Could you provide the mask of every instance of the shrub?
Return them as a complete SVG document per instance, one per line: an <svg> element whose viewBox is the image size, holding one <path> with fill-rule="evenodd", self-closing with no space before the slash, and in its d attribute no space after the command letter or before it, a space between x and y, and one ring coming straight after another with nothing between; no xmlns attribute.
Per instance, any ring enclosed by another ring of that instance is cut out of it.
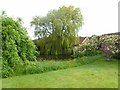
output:
<svg viewBox="0 0 120 90"><path fill-rule="evenodd" d="M10 68L6 62L3 62L2 69L2 78L6 78L12 76L14 73L13 69L11 67Z"/></svg>
<svg viewBox="0 0 120 90"><path fill-rule="evenodd" d="M3 77L7 77L12 75L14 71L15 67L23 62L27 61L27 60L31 61L35 61L36 59L36 49L34 44L30 38L29 37L26 30L22 25L22 22L20 18L19 18L16 20L12 19L14 18L9 17L6 15L0 15L0 22L2 26L2 27L0 30L0 32L2 32L2 50L0 48L0 52L2 52L3 70L2 68L3 72L2 70L3 74ZM2 29L2 31L1 31L1 29Z"/></svg>
<svg viewBox="0 0 120 90"><path fill-rule="evenodd" d="M119 48L120 46L120 41L119 43L120 40L120 39L119 39L117 34L113 35L105 35L101 36L100 40L101 44L101 49L104 55L109 59L115 57L113 58L118 58L119 60L120 52Z"/></svg>
<svg viewBox="0 0 120 90"><path fill-rule="evenodd" d="M101 54L101 53L98 48L98 44L99 44L97 40L96 41L96 36L92 36L88 42L84 43L82 43L78 46L73 49L75 49L74 52L75 52L72 56L73 58L87 56L92 56L96 55Z"/></svg>
<svg viewBox="0 0 120 90"><path fill-rule="evenodd" d="M88 42L80 44L79 46L75 47L73 51L75 52L72 56L73 58L85 56L93 56L98 54L102 54L102 52L104 56L108 58L113 58L111 57L118 58L119 60L120 56L119 58L120 54L120 49L119 51L120 45L120 38L119 40L118 35L114 34L116 35L106 35L98 36L94 35L90 37Z"/></svg>

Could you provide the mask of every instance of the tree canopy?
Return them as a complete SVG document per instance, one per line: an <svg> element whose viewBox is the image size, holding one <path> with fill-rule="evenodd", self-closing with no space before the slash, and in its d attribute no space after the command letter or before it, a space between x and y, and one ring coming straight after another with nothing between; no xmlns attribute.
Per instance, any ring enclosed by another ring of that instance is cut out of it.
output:
<svg viewBox="0 0 120 90"><path fill-rule="evenodd" d="M76 44L76 43L78 40L78 32L80 27L82 26L83 22L83 17L79 8L75 8L74 6L65 7L67 6L63 6L56 10L52 10L48 12L46 16L42 17L38 16L33 17L33 20L31 22L31 26L33 26L35 30L35 36L39 38L38 46L40 46L40 50L39 48L41 54L51 54L55 55L68 53L69 52L72 45Z"/></svg>

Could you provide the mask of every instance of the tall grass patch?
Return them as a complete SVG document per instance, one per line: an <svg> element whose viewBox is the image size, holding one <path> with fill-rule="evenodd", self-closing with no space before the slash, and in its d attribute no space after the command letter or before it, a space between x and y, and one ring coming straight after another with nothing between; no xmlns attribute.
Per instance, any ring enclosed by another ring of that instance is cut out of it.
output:
<svg viewBox="0 0 120 90"><path fill-rule="evenodd" d="M99 56L89 56L91 57L87 57L77 58L72 60L62 61L59 60L57 61L52 60L48 61L50 60L46 61L34 62L29 62L29 61L24 64L20 67L16 67L15 72L14 76L15 75L22 75L31 74L44 73L45 72L58 70L63 69L75 67L91 63L103 57Z"/></svg>

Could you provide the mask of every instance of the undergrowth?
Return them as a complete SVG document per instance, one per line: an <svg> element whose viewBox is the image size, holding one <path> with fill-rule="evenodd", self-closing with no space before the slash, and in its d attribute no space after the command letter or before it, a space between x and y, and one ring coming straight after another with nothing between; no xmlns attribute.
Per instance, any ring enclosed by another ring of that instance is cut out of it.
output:
<svg viewBox="0 0 120 90"><path fill-rule="evenodd" d="M91 57L84 57L71 60L63 61L56 61L52 60L48 61L32 62L27 62L23 65L20 67L20 66L15 68L15 72L14 75L20 75L33 74L42 73L50 71L58 70L63 69L75 67L91 63L101 58L101 56L93 56Z"/></svg>

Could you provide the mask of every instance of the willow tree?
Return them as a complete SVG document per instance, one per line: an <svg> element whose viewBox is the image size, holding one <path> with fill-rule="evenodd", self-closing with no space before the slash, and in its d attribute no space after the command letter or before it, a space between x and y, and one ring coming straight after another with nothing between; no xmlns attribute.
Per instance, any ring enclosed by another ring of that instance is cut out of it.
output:
<svg viewBox="0 0 120 90"><path fill-rule="evenodd" d="M56 10L52 10L48 12L46 16L42 17L38 16L32 18L34 19L31 21L31 26L33 26L35 30L34 32L36 37L40 38L39 39L38 46L40 46L40 50L41 54L50 54L55 55L68 53L70 50L71 46L77 43L78 39L78 32L80 27L82 26L83 22L83 17L79 8L75 8L74 6L65 7L67 6L63 6Z"/></svg>

